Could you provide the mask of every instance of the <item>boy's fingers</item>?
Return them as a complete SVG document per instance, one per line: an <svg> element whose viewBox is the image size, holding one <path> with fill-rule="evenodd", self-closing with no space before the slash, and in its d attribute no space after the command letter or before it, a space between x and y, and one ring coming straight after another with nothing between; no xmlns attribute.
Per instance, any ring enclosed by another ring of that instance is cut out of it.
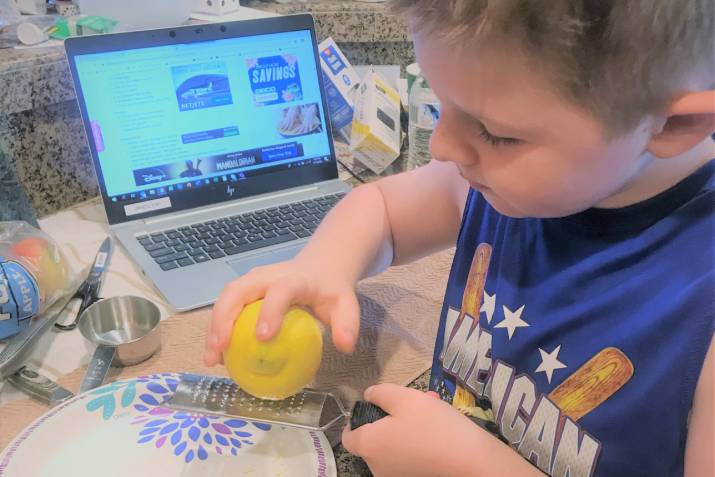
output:
<svg viewBox="0 0 715 477"><path fill-rule="evenodd" d="M221 353L213 350L207 347L204 354L204 362L206 366L214 366L220 363Z"/></svg>
<svg viewBox="0 0 715 477"><path fill-rule="evenodd" d="M203 360L206 366L213 366L217 364L218 354L211 346L210 341L212 336L211 329L211 324L210 321L206 333L205 340L204 355Z"/></svg>
<svg viewBox="0 0 715 477"><path fill-rule="evenodd" d="M359 432L362 428L355 431L351 431L349 425L344 428L342 435L341 441L344 448L349 452L354 455L362 457L362 447L360 444L361 433Z"/></svg>
<svg viewBox="0 0 715 477"><path fill-rule="evenodd" d="M380 422L367 424L355 430L351 430L349 424L344 428L341 439L341 443L346 450L353 455L365 458L373 452L376 448L375 431L380 431Z"/></svg>
<svg viewBox="0 0 715 477"><path fill-rule="evenodd" d="M349 424L343 430L341 441L344 448L352 454L367 459L372 455L380 451L382 446L381 442L384 437L385 426L390 424L391 417L388 416L375 422L364 425L352 431Z"/></svg>
<svg viewBox="0 0 715 477"><path fill-rule="evenodd" d="M364 399L378 406L387 413L391 415L397 414L402 407L403 409L404 400L416 393L421 396L423 393L419 391L390 383L386 383L369 387L364 394Z"/></svg>
<svg viewBox="0 0 715 477"><path fill-rule="evenodd" d="M303 303L307 291L305 281L293 276L287 276L269 288L264 298L259 315L256 328L256 335L259 340L268 340L275 336L279 330L285 314L291 305Z"/></svg>
<svg viewBox="0 0 715 477"><path fill-rule="evenodd" d="M205 342L204 363L208 366L212 366L223 363L223 355L221 351L216 349L215 342L215 338L212 338L211 325L210 323L207 332Z"/></svg>
<svg viewBox="0 0 715 477"><path fill-rule="evenodd" d="M257 274L252 272L228 284L223 290L213 309L213 315L206 343L208 348L217 351L222 351L228 345L232 328L236 318L245 305L262 298L265 291L266 285Z"/></svg>
<svg viewBox="0 0 715 477"><path fill-rule="evenodd" d="M333 342L338 350L345 353L350 353L354 351L359 332L360 322L360 310L358 300L354 293L346 293L339 297L337 305L331 313L330 324L332 331Z"/></svg>

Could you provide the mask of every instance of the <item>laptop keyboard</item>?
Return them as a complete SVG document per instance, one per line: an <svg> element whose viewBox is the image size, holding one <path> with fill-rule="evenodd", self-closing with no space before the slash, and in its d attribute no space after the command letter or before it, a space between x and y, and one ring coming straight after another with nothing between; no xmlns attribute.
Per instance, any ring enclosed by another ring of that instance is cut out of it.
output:
<svg viewBox="0 0 715 477"><path fill-rule="evenodd" d="M161 268L166 271L246 252L311 236L327 213L345 194L341 193L295 203L222 218L136 237L138 241Z"/></svg>

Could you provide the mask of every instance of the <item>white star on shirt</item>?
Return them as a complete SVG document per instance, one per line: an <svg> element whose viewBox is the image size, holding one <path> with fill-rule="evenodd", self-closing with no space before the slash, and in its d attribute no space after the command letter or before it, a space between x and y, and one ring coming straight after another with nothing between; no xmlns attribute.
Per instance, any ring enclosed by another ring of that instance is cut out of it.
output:
<svg viewBox="0 0 715 477"><path fill-rule="evenodd" d="M506 328L508 332L508 337L510 341L516 329L522 327L529 327L530 325L526 322L521 319L521 315L526 305L522 305L519 309L513 312L503 305L503 311L505 318L494 327L497 328Z"/></svg>
<svg viewBox="0 0 715 477"><path fill-rule="evenodd" d="M486 314L487 321L490 325L495 310L496 294L490 295L485 291L483 295L483 304L481 305L480 312L485 312Z"/></svg>
<svg viewBox="0 0 715 477"><path fill-rule="evenodd" d="M557 369L567 368L567 366L563 363L558 360L558 354L560 351L561 345L559 345L550 353L545 352L543 349L539 348L539 351L541 355L541 364L537 367L536 372L543 372L546 374L548 382L550 383L553 375L553 372Z"/></svg>

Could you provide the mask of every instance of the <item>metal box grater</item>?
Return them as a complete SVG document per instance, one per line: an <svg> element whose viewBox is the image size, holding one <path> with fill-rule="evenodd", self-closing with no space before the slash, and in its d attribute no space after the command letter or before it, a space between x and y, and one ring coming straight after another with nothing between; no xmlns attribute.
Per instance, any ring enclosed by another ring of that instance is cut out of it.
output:
<svg viewBox="0 0 715 477"><path fill-rule="evenodd" d="M192 412L235 417L275 424L324 431L345 418L350 418L351 414L333 394L306 389L291 397L277 401L256 398L245 392L234 382L227 378L186 374L182 374L174 395L165 405L171 408Z"/></svg>

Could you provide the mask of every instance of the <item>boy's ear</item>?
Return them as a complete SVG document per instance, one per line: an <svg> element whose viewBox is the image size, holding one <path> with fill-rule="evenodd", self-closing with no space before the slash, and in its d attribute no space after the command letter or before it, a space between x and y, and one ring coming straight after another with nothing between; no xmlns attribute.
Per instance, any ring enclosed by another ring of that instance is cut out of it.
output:
<svg viewBox="0 0 715 477"><path fill-rule="evenodd" d="M662 117L662 127L655 131L646 149L656 157L665 158L673 157L683 153L693 148L715 132L715 90L688 93L672 102Z"/></svg>

